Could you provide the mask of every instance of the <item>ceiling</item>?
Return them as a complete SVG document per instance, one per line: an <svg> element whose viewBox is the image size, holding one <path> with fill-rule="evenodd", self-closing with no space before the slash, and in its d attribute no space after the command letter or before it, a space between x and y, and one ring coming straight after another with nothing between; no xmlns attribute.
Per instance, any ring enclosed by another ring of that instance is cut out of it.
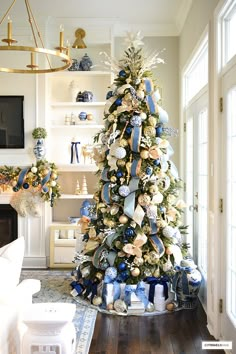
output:
<svg viewBox="0 0 236 354"><path fill-rule="evenodd" d="M184 24L187 15L193 0L121 0L117 1L107 0L29 0L35 17L68 18L94 19L95 21L101 19L113 21L118 34L121 29L129 30L146 29L146 33L151 32L161 35L179 35ZM12 18L22 16L26 14L24 0L17 0L11 11ZM1 0L0 16L2 17L4 13L10 5L13 0Z"/></svg>

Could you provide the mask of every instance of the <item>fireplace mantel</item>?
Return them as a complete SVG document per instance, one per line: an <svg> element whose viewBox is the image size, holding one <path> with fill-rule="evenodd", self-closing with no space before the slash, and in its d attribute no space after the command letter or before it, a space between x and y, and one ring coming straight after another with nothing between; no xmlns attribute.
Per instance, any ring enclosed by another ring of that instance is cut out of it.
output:
<svg viewBox="0 0 236 354"><path fill-rule="evenodd" d="M18 237L23 236L25 239L26 248L25 246L25 254L23 264L23 268L47 268L46 251L46 234L45 230L46 210L47 210L43 202L41 206L41 216L37 217L27 216L23 217L18 214ZM0 192L0 204L10 204L11 199L14 192Z"/></svg>

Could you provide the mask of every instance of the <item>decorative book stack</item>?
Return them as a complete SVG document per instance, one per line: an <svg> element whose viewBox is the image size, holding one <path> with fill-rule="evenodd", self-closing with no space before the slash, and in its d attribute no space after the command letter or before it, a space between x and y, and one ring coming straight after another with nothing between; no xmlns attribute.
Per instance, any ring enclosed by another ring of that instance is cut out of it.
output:
<svg viewBox="0 0 236 354"><path fill-rule="evenodd" d="M145 308L143 303L142 302L133 291L131 294L131 304L132 305L128 306L127 313L129 315L140 315L144 313L145 312Z"/></svg>

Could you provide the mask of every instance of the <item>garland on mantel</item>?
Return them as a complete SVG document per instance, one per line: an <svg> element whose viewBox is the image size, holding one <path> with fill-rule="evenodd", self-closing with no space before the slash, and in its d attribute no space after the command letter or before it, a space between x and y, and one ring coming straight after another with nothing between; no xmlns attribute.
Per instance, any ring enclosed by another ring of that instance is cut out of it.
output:
<svg viewBox="0 0 236 354"><path fill-rule="evenodd" d="M56 165L45 160L39 160L34 164L29 167L24 168L7 166L0 167L0 187L4 192L8 188L12 188L13 192L18 192L24 190L32 190L34 194L38 192L38 193L43 201L50 202L51 207L53 206L55 199L60 198L60 187L58 183L58 178L57 169Z"/></svg>

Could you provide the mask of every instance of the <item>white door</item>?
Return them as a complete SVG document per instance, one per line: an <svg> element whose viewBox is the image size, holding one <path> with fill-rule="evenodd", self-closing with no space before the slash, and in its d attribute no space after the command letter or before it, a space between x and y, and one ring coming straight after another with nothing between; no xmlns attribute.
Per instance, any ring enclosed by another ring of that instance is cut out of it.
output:
<svg viewBox="0 0 236 354"><path fill-rule="evenodd" d="M207 96L206 90L202 90L197 99L192 100L186 112L186 200L188 205L187 216L188 234L187 241L190 245L190 250L199 270L201 271L203 278L199 296L203 305L206 310L206 289L207 267L207 214L208 202L207 198L208 194L208 119Z"/></svg>
<svg viewBox="0 0 236 354"><path fill-rule="evenodd" d="M223 177L222 183L224 207L222 228L221 232L222 236L222 243L221 247L222 251L222 266L221 287L223 303L223 312L221 318L221 334L225 340L233 341L233 353L236 353L236 64L224 74L222 78L222 94L224 105L222 117L222 141L221 145L222 149L222 160L221 172Z"/></svg>

